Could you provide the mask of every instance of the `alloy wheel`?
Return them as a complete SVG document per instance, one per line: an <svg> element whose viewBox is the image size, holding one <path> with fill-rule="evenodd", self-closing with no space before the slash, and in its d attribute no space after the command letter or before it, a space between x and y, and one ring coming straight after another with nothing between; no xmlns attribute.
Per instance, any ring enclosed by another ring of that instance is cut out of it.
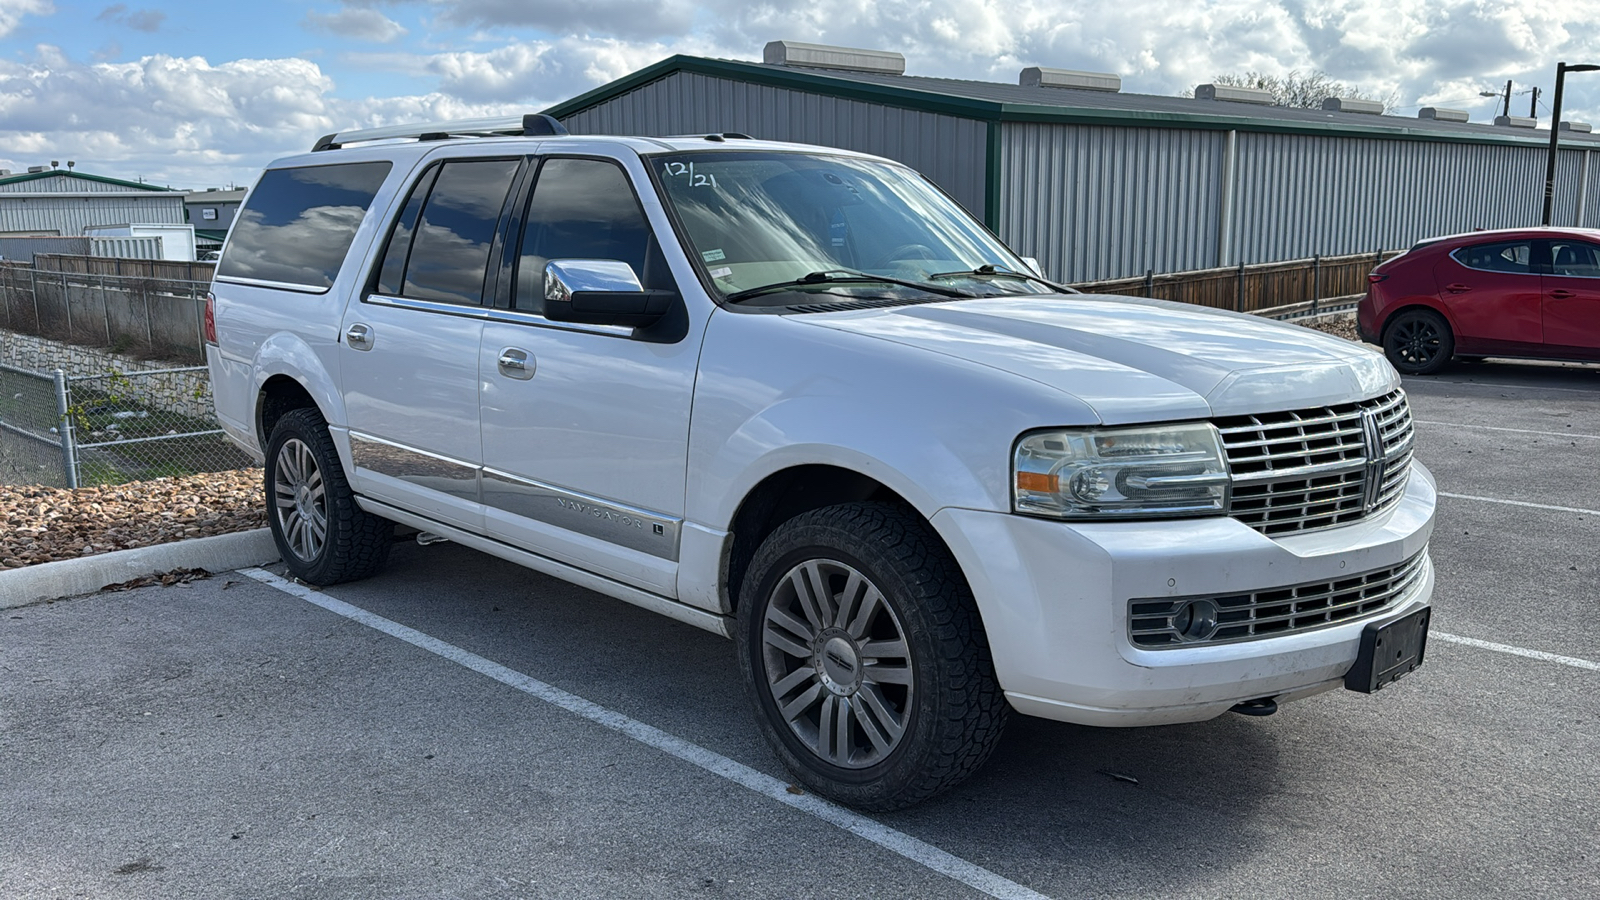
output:
<svg viewBox="0 0 1600 900"><path fill-rule="evenodd" d="M300 559L309 562L316 560L320 555L327 536L327 507L324 480L310 447L298 438L292 438L284 442L275 459L273 480L275 511L282 536L292 552Z"/></svg>
<svg viewBox="0 0 1600 900"><path fill-rule="evenodd" d="M785 722L804 746L824 762L841 768L862 769L884 761L901 743L909 727L915 698L914 672L907 635L897 615L878 588L853 567L833 560L812 559L795 566L778 582L767 605L761 631L767 690Z"/></svg>

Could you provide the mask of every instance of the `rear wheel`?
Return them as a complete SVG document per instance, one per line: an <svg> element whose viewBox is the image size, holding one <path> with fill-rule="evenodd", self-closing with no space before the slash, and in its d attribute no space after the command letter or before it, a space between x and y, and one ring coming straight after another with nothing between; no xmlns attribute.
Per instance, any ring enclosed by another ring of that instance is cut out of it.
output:
<svg viewBox="0 0 1600 900"><path fill-rule="evenodd" d="M953 559L919 516L891 504L853 503L808 512L780 526L759 548L746 575L739 613L738 642L746 686L764 734L798 781L818 793L865 810L891 810L916 803L959 784L981 766L998 742L1009 709L998 685L976 605Z"/></svg>
<svg viewBox="0 0 1600 900"><path fill-rule="evenodd" d="M324 421L315 409L303 408L285 413L274 426L267 450L265 477L269 525L281 556L294 576L310 584L329 585L376 575L386 561L392 539L393 523L360 509L347 482Z"/></svg>
<svg viewBox="0 0 1600 900"><path fill-rule="evenodd" d="M1413 309L1400 313L1387 326L1383 340L1385 355L1394 367L1403 374L1420 375L1432 374L1442 368L1451 358L1454 346L1453 334L1446 320L1436 312L1424 309Z"/></svg>

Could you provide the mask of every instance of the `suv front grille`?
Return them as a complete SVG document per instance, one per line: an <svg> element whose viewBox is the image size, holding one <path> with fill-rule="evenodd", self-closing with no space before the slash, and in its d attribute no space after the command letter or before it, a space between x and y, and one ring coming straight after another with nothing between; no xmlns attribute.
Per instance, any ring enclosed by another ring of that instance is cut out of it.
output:
<svg viewBox="0 0 1600 900"><path fill-rule="evenodd" d="M1399 390L1367 401L1294 411L1217 419L1232 479L1230 515L1267 535L1297 533L1344 525L1391 508L1405 491L1414 444L1413 424L1404 392Z"/></svg>
<svg viewBox="0 0 1600 900"><path fill-rule="evenodd" d="M1342 579L1229 596L1195 598L1135 599L1129 603L1130 638L1136 646L1156 649L1211 644L1279 636L1317 629L1382 611L1410 594L1426 573L1427 548L1400 565ZM1190 614L1186 608L1201 602L1211 606L1198 616ZM1214 613L1214 628L1193 625L1193 619L1211 620ZM1182 634L1187 625L1189 636Z"/></svg>

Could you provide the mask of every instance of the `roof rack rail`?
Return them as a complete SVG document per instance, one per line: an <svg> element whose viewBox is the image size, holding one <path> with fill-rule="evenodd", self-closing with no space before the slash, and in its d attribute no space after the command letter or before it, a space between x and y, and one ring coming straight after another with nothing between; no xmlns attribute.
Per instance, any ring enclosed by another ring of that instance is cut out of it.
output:
<svg viewBox="0 0 1600 900"><path fill-rule="evenodd" d="M352 143L394 139L437 140L461 136L551 136L568 135L568 131L557 119L545 114L527 114L522 116L493 117L354 130L326 135L318 139L312 148L313 152L336 149Z"/></svg>

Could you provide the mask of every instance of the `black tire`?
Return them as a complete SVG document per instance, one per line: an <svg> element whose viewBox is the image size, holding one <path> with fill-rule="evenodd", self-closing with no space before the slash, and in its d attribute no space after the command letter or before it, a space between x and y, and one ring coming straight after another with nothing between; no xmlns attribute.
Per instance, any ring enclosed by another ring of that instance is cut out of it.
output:
<svg viewBox="0 0 1600 900"><path fill-rule="evenodd" d="M1435 373L1450 361L1454 347L1453 333L1445 319L1435 311L1424 309L1413 309L1402 312L1389 321L1384 331L1383 346L1386 357L1397 370L1407 375L1426 375Z"/></svg>
<svg viewBox="0 0 1600 900"><path fill-rule="evenodd" d="M315 409L299 408L284 414L275 425L267 447L264 479L270 527L281 556L293 576L315 585L330 585L369 577L382 569L392 543L393 523L360 509L349 486L323 418Z"/></svg>
<svg viewBox="0 0 1600 900"><path fill-rule="evenodd" d="M819 794L860 809L886 811L913 805L956 786L978 770L997 746L1010 710L996 678L985 631L969 588L955 561L922 518L901 507L880 503L851 503L807 512L781 525L759 547L745 576L738 613L737 639L745 686L761 730L798 782ZM795 621L807 608L792 573L808 584L827 585L806 595L827 597L833 608L810 621ZM779 698L789 710L805 710L788 718L780 709ZM815 709L803 698L816 688Z"/></svg>

